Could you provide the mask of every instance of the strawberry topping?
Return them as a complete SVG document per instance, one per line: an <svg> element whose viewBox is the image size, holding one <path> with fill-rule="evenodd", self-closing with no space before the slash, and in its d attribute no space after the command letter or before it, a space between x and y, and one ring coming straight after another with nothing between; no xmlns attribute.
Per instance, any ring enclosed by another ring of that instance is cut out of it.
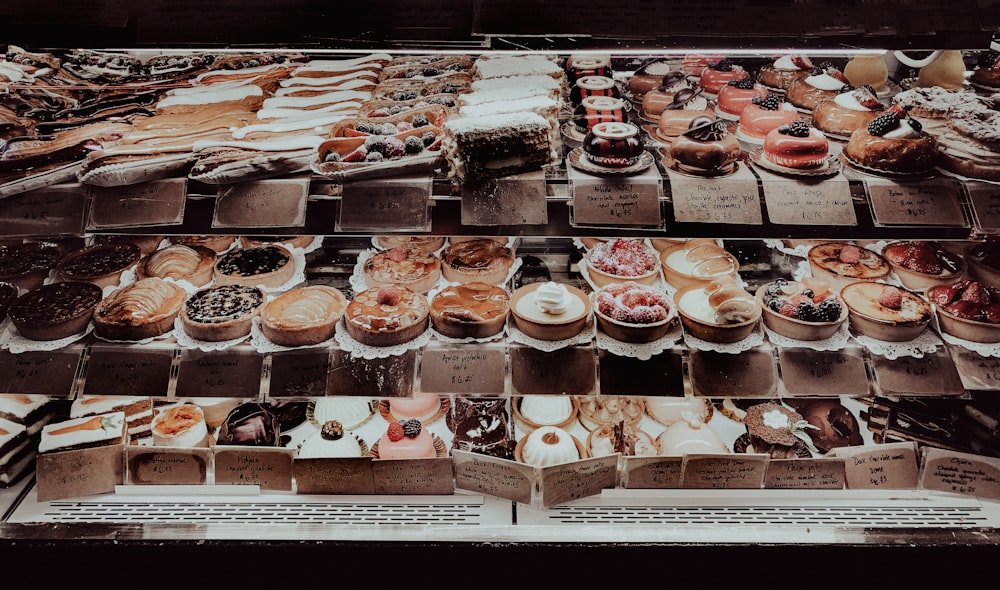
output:
<svg viewBox="0 0 1000 590"><path fill-rule="evenodd" d="M851 245L847 245L839 252L839 260L847 264L856 264L860 262L861 251L857 246Z"/></svg>
<svg viewBox="0 0 1000 590"><path fill-rule="evenodd" d="M881 290L878 300L879 304L887 308L897 310L901 308L902 304L902 291L896 287L892 286L887 286Z"/></svg>
<svg viewBox="0 0 1000 590"><path fill-rule="evenodd" d="M398 288L390 285L391 286L384 286L379 288L376 297L377 302L381 305L395 306L400 302L401 294Z"/></svg>

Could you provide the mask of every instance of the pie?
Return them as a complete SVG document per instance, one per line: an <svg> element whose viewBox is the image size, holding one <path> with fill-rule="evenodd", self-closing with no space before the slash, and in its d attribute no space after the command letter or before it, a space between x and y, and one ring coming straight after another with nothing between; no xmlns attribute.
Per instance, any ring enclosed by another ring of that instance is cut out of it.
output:
<svg viewBox="0 0 1000 590"><path fill-rule="evenodd" d="M294 276L294 262L291 252L283 246L275 244L264 246L235 249L219 257L214 266L214 277L217 285L260 286L266 288L276 288L282 286Z"/></svg>
<svg viewBox="0 0 1000 590"><path fill-rule="evenodd" d="M102 300L102 289L93 283L72 281L45 285L29 291L14 301L8 310L8 316L23 337L34 340L47 341L62 339L83 332L92 319L94 308Z"/></svg>
<svg viewBox="0 0 1000 590"><path fill-rule="evenodd" d="M430 302L430 319L434 329L442 335L454 338L486 338L500 333L504 328L509 311L510 295L500 287L482 282L473 281L465 284L452 285L439 292Z"/></svg>
<svg viewBox="0 0 1000 590"><path fill-rule="evenodd" d="M46 277L64 253L63 248L57 244L49 242L27 242L23 243L0 247L0 280L9 282L20 288L29 290L41 286Z"/></svg>
<svg viewBox="0 0 1000 590"><path fill-rule="evenodd" d="M426 293L437 283L441 275L441 262L438 257L421 248L397 246L388 250L372 254L364 263L362 270L366 286L370 288L393 285L406 288L419 293Z"/></svg>
<svg viewBox="0 0 1000 590"><path fill-rule="evenodd" d="M273 343L284 346L306 346L320 343L333 337L337 325L344 313L347 303L346 297L336 288L322 285L315 285L293 289L267 302L261 312L261 331Z"/></svg>
<svg viewBox="0 0 1000 590"><path fill-rule="evenodd" d="M247 336L250 332L253 318L258 315L265 298L262 290L256 287L240 285L220 285L198 291L188 298L180 313L182 328L190 337L200 341L213 342L226 341Z"/></svg>
<svg viewBox="0 0 1000 590"><path fill-rule="evenodd" d="M95 333L99 336L112 340L141 340L164 334L173 328L174 321L181 309L187 296L186 291L177 284L154 277L148 277L118 289L102 300L94 310Z"/></svg>
<svg viewBox="0 0 1000 590"><path fill-rule="evenodd" d="M425 331L429 323L429 307L426 297L408 288L389 285L365 290L359 293L348 303L345 315L345 326L348 334L362 344L373 346L392 346L404 343L414 339Z"/></svg>
<svg viewBox="0 0 1000 590"><path fill-rule="evenodd" d="M911 340L919 335L928 325L932 316L932 308L929 302L908 290L881 283L868 281L858 281L843 288L840 294L849 310L850 326L854 332L884 341L898 342Z"/></svg>
<svg viewBox="0 0 1000 590"><path fill-rule="evenodd" d="M123 272L140 262L141 250L137 245L127 242L117 242L83 248L69 253L58 263L57 268L61 277L67 281L75 281L90 282L102 287L117 285Z"/></svg>
<svg viewBox="0 0 1000 590"><path fill-rule="evenodd" d="M452 243L441 252L441 270L446 280L459 283L478 282L496 285L505 282L514 261L514 250L491 239L477 239Z"/></svg>
<svg viewBox="0 0 1000 590"><path fill-rule="evenodd" d="M853 281L875 281L887 277L891 269L887 261L880 255L873 251L843 242L827 242L812 247L808 253L809 264L813 276L827 279L831 283L831 287L835 292Z"/></svg>
<svg viewBox="0 0 1000 590"><path fill-rule="evenodd" d="M150 277L167 278L186 281L197 287L205 286L213 279L213 270L216 259L216 252L204 246L190 246L179 244L174 244L150 254L142 260L137 268L137 276L142 277Z"/></svg>

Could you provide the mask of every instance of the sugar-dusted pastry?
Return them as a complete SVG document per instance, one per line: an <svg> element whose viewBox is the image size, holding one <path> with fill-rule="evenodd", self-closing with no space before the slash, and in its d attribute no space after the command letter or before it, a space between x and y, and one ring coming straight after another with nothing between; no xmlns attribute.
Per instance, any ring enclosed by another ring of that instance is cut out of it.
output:
<svg viewBox="0 0 1000 590"><path fill-rule="evenodd" d="M441 276L441 259L429 251L419 248L397 246L387 250L373 253L363 264L362 271L365 284L370 288L395 285L419 293L426 293L437 283Z"/></svg>
<svg viewBox="0 0 1000 590"><path fill-rule="evenodd" d="M995 106L991 109L985 100L971 100L950 110L945 129L935 135L940 147L939 162L941 167L964 177L992 181L1000 181L1000 113Z"/></svg>
<svg viewBox="0 0 1000 590"><path fill-rule="evenodd" d="M154 277L148 277L116 289L96 306L93 316L96 335L112 340L141 340L158 336L173 329L175 319L178 315L187 297L186 291L177 284Z"/></svg>
<svg viewBox="0 0 1000 590"><path fill-rule="evenodd" d="M356 294L348 304L344 320L347 333L360 343L372 346L391 346L401 344L412 340L424 332L429 324L429 305L425 296L404 287L386 286L366 290Z"/></svg>
<svg viewBox="0 0 1000 590"><path fill-rule="evenodd" d="M672 302L665 292L649 286L630 281L608 284L594 293L594 308L598 329L621 342L651 342L665 336L673 325L676 311Z"/></svg>
<svg viewBox="0 0 1000 590"><path fill-rule="evenodd" d="M261 310L261 330L270 341L283 346L307 346L326 341L334 335L337 325L344 313L347 303L346 297L336 288L323 285L311 285L290 290L268 301Z"/></svg>
<svg viewBox="0 0 1000 590"><path fill-rule="evenodd" d="M616 238L612 240L599 242L589 249L586 255L590 280L599 287L622 281L631 281L648 285L653 284L659 277L658 254L640 239Z"/></svg>

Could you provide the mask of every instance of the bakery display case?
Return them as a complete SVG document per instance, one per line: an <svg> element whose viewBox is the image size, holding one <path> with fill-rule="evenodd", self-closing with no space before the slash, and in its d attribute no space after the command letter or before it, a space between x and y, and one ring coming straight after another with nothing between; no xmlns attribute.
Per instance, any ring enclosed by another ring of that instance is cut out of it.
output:
<svg viewBox="0 0 1000 590"><path fill-rule="evenodd" d="M363 34L306 3L273 16L270 29L252 18L225 26L210 16L183 33L153 21L157 8L95 14L79 29L111 32L102 43L57 41L64 28L14 12L7 17L22 26L0 61L0 289L6 318L0 337L1 540L12 549L66 543L85 549L104 543L284 547L483 548L879 547L988 550L1000 542L996 390L1000 390L1000 264L996 261L999 95L995 8L961 7L940 31L940 3L911 3L898 15L876 1L861 18L825 2L805 1L752 34L734 30L748 6L626 4L614 18L599 6L542 5L532 23L509 19L521 3L455 3L432 15L421 3L391 12ZM358 18L372 18L386 3L357 8Z"/></svg>

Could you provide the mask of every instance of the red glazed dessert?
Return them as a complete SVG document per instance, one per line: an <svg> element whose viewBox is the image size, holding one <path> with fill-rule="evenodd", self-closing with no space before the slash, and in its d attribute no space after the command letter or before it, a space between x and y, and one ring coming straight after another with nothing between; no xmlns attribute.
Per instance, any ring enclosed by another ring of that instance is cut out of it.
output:
<svg viewBox="0 0 1000 590"><path fill-rule="evenodd" d="M790 125L799 120L800 114L790 105L782 100L779 94L770 93L765 99L753 99L750 105L746 106L739 117L738 131L742 136L751 140L761 141L768 133L784 124Z"/></svg>
<svg viewBox="0 0 1000 590"><path fill-rule="evenodd" d="M949 285L938 285L926 290L927 298L936 306L940 325L944 332L969 341L991 343L1000 341L1000 290L970 279L965 279Z"/></svg>
<svg viewBox="0 0 1000 590"><path fill-rule="evenodd" d="M595 124L610 122L627 122L628 118L625 109L625 103L623 99L603 96L591 96L583 99L581 103L574 111L573 124L577 132L585 135Z"/></svg>
<svg viewBox="0 0 1000 590"><path fill-rule="evenodd" d="M762 99L767 96L767 90L763 85L755 83L750 77L737 80L732 80L720 90L718 95L716 113L722 118L729 120L738 120L740 115L746 106L750 105L755 96Z"/></svg>
<svg viewBox="0 0 1000 590"><path fill-rule="evenodd" d="M773 63L762 66L759 73L759 82L769 88L780 91L786 91L794 81L808 76L814 66L808 57L800 55L791 55L778 58Z"/></svg>
<svg viewBox="0 0 1000 590"><path fill-rule="evenodd" d="M962 258L943 248L940 243L935 241L907 240L889 243L883 250L882 255L888 262L903 284L909 289L922 290L935 285L947 284L956 280L965 273L966 265Z"/></svg>
<svg viewBox="0 0 1000 590"><path fill-rule="evenodd" d="M764 140L763 149L764 157L777 165L792 168L808 168L822 165L826 160L829 148L828 141L822 132L802 121L797 121L790 125L782 125L768 133Z"/></svg>
<svg viewBox="0 0 1000 590"><path fill-rule="evenodd" d="M842 72L831 64L827 62L815 67L810 74L792 83L786 93L786 100L796 107L811 112L821 101L834 98L848 82Z"/></svg>
<svg viewBox="0 0 1000 590"><path fill-rule="evenodd" d="M573 105L580 105L583 99L589 96L609 96L615 98L621 98L621 94L613 79L608 77L600 76L584 76L576 81L570 92L570 98Z"/></svg>
<svg viewBox="0 0 1000 590"><path fill-rule="evenodd" d="M584 154L592 162L600 166L612 168L620 168L635 165L644 151L644 144L638 127L629 123L608 122L595 124L584 138L583 147Z"/></svg>
<svg viewBox="0 0 1000 590"><path fill-rule="evenodd" d="M571 55L566 61L564 68L566 72L569 82L573 84L579 79L586 76L599 76L611 78L613 74L609 56L603 55L594 56L588 55Z"/></svg>
<svg viewBox="0 0 1000 590"><path fill-rule="evenodd" d="M688 54L683 57L682 64L682 68L684 72L695 75L701 75L705 67L714 62L718 62L724 60L726 56L719 54Z"/></svg>
<svg viewBox="0 0 1000 590"><path fill-rule="evenodd" d="M710 62L700 74L700 83L706 93L717 95L723 86L724 86L730 81L745 78L749 75L741 66L733 64L729 59L723 59L717 62Z"/></svg>

